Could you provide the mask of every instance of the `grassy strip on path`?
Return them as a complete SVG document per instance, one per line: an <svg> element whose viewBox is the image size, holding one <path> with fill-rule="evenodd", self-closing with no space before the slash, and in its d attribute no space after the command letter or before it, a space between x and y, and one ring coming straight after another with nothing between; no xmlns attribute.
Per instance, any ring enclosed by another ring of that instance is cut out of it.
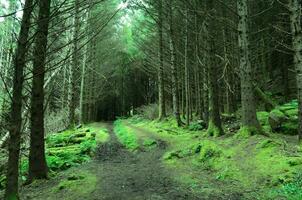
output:
<svg viewBox="0 0 302 200"><path fill-rule="evenodd" d="M114 131L120 143L124 145L127 149L131 150L135 150L139 148L139 146L138 139L134 131L130 128L124 124L122 120L118 120L114 122Z"/></svg>

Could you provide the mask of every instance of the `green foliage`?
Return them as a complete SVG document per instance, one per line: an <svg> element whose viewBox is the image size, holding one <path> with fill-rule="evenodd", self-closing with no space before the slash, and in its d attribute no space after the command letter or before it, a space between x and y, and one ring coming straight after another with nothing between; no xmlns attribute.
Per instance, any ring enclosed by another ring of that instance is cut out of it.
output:
<svg viewBox="0 0 302 200"><path fill-rule="evenodd" d="M261 111L262 112L257 112L257 118L262 126L269 124L268 123L269 112Z"/></svg>
<svg viewBox="0 0 302 200"><path fill-rule="evenodd" d="M205 128L201 123L197 122L194 122L190 123L189 127L188 127L190 131L200 131L204 129Z"/></svg>
<svg viewBox="0 0 302 200"><path fill-rule="evenodd" d="M272 197L275 198L280 198L292 200L301 200L302 198L302 174L300 173L298 174L297 174L292 182L282 185L281 188L278 189L273 191L272 193Z"/></svg>
<svg viewBox="0 0 302 200"><path fill-rule="evenodd" d="M114 122L114 130L117 136L119 141L127 148L131 150L134 150L138 148L139 146L136 135L134 134L133 130L130 129L126 126L125 126L121 120L118 120Z"/></svg>
<svg viewBox="0 0 302 200"><path fill-rule="evenodd" d="M206 162L210 160L215 158L220 157L220 156L222 152L215 144L211 143L205 143L203 147L202 146L201 151L199 156L199 160L202 162Z"/></svg>
<svg viewBox="0 0 302 200"><path fill-rule="evenodd" d="M6 176L3 174L1 175L0 176L0 190L3 190L5 187L6 180Z"/></svg>

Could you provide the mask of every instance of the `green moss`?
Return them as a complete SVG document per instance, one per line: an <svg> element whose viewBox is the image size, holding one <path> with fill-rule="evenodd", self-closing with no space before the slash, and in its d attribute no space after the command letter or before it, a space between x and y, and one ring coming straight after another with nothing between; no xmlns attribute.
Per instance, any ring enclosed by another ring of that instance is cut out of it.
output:
<svg viewBox="0 0 302 200"><path fill-rule="evenodd" d="M96 188L97 179L95 175L93 173L89 172L80 172L79 174L70 176L66 179L62 181L56 186L54 188L52 191L54 193L60 192L64 192L65 199L68 200L84 198L90 195Z"/></svg>
<svg viewBox="0 0 302 200"><path fill-rule="evenodd" d="M190 131L199 131L204 129L205 127L199 123L197 122L193 122L188 126L190 127L188 127Z"/></svg>
<svg viewBox="0 0 302 200"><path fill-rule="evenodd" d="M116 120L114 124L114 130L117 136L119 141L127 148L131 150L135 150L136 149L139 147L136 135L135 136L134 131L124 125L121 120Z"/></svg>
<svg viewBox="0 0 302 200"><path fill-rule="evenodd" d="M274 147L281 146L281 144L273 140L269 139L266 139L260 142L260 143L256 145L256 148L269 148Z"/></svg>
<svg viewBox="0 0 302 200"><path fill-rule="evenodd" d="M270 115L274 115L275 117L279 118L283 119L281 118L286 118L285 114L279 109L275 109L271 111Z"/></svg>
<svg viewBox="0 0 302 200"><path fill-rule="evenodd" d="M144 139L143 145L146 147L150 147L156 145L157 145L157 144L156 140L152 139L146 139L145 141Z"/></svg>
<svg viewBox="0 0 302 200"><path fill-rule="evenodd" d="M298 123L292 122L293 121L289 121L284 123L283 123L281 128L281 132L284 134L289 135L297 135L298 133Z"/></svg>
<svg viewBox="0 0 302 200"><path fill-rule="evenodd" d="M293 108L295 109L286 110L284 111L285 115L289 116L287 117L297 116L298 114L298 108Z"/></svg>
<svg viewBox="0 0 302 200"><path fill-rule="evenodd" d="M269 113L264 111L260 112L257 112L257 118L259 121L261 125L267 125L268 123Z"/></svg>
<svg viewBox="0 0 302 200"><path fill-rule="evenodd" d="M212 159L214 159L220 157L222 153L222 151L213 143L207 142L209 143L205 143L201 149L199 157L199 160L202 162L206 162Z"/></svg>
<svg viewBox="0 0 302 200"><path fill-rule="evenodd" d="M221 136L224 134L223 131L218 128L213 122L214 121L210 121L209 124L207 132L208 136L220 137Z"/></svg>
<svg viewBox="0 0 302 200"><path fill-rule="evenodd" d="M262 132L260 131L255 127L252 127L242 126L238 132L235 137L238 138L247 138L251 136L256 135Z"/></svg>

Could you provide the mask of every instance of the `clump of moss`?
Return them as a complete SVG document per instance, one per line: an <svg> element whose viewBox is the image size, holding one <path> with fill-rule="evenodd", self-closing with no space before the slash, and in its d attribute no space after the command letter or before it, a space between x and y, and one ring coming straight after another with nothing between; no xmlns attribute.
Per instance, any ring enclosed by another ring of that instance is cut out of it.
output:
<svg viewBox="0 0 302 200"><path fill-rule="evenodd" d="M270 114L269 119L269 123L271 127L274 132L282 133L288 135L295 135L299 132L297 131L298 127L298 104L296 100L293 101L288 103L280 106L273 110Z"/></svg>
<svg viewBox="0 0 302 200"><path fill-rule="evenodd" d="M166 160L170 160L175 158L179 159L195 155L201 152L202 146L202 144L200 143L193 145L187 148L166 153L163 158Z"/></svg>
<svg viewBox="0 0 302 200"><path fill-rule="evenodd" d="M257 144L256 148L269 148L274 147L281 146L281 144L276 142L276 141L270 139L266 139L262 141L258 144Z"/></svg>
<svg viewBox="0 0 302 200"><path fill-rule="evenodd" d="M121 120L116 120L114 124L114 130L117 136L119 141L127 148L131 150L135 150L140 147L139 146L138 142L137 137L133 131L128 128L123 124Z"/></svg>
<svg viewBox="0 0 302 200"><path fill-rule="evenodd" d="M188 127L190 131L200 131L206 128L205 127L203 124L204 123L198 122L193 122L188 126L190 127Z"/></svg>
<svg viewBox="0 0 302 200"><path fill-rule="evenodd" d="M259 134L263 134L262 131L263 130L260 130L255 127L242 126L238 132L235 136L237 138L249 138L251 136Z"/></svg>
<svg viewBox="0 0 302 200"><path fill-rule="evenodd" d="M269 112L261 111L262 112L257 112L257 118L261 125L264 126L268 124Z"/></svg>
<svg viewBox="0 0 302 200"><path fill-rule="evenodd" d="M209 143L207 144L205 144L202 148L200 152L199 159L199 161L204 162L206 162L212 159L219 158L221 156L222 152L216 145Z"/></svg>

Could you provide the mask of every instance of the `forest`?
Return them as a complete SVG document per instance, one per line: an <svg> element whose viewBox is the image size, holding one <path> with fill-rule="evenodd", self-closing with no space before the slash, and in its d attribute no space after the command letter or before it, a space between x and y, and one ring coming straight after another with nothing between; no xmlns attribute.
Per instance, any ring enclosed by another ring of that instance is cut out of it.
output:
<svg viewBox="0 0 302 200"><path fill-rule="evenodd" d="M7 200L219 200L302 200L302 1L298 0L0 0L0 199Z"/></svg>

